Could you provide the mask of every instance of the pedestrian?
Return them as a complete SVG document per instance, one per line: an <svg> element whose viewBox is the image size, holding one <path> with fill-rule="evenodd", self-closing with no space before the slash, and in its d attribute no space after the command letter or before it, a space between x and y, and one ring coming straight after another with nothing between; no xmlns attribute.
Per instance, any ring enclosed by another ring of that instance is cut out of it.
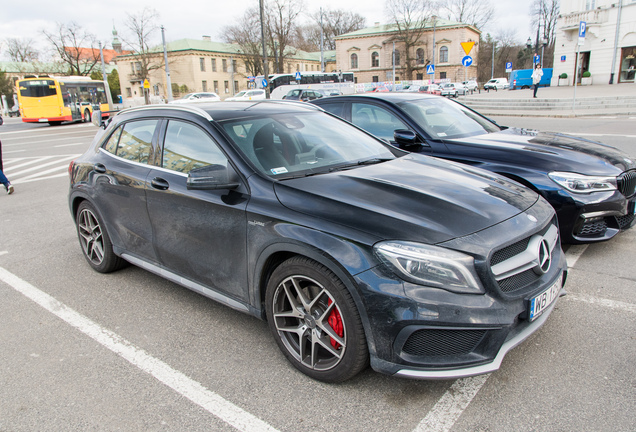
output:
<svg viewBox="0 0 636 432"><path fill-rule="evenodd" d="M534 90L533 98L536 98L537 91L541 80L543 75L543 72L539 63L537 63L531 77L532 77L532 79Z"/></svg>
<svg viewBox="0 0 636 432"><path fill-rule="evenodd" d="M0 140L0 181L4 186L8 195L12 194L14 192L14 188L10 183L6 176L5 176L3 172L2 155L2 145Z"/></svg>

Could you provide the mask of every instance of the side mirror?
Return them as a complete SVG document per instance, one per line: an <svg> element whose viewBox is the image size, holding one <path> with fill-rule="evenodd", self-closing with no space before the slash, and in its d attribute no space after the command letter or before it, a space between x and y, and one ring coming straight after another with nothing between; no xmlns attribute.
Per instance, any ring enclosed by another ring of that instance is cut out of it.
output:
<svg viewBox="0 0 636 432"><path fill-rule="evenodd" d="M102 118L102 114L100 110L94 110L92 113L91 118L92 124L93 124L98 127L101 127L105 125L105 124Z"/></svg>
<svg viewBox="0 0 636 432"><path fill-rule="evenodd" d="M414 131L408 130L404 130L400 129L394 131L394 139L397 144L399 148L411 151L416 151L422 145L417 142L417 136Z"/></svg>
<svg viewBox="0 0 636 432"><path fill-rule="evenodd" d="M217 165L210 165L191 170L187 179L186 185L188 190L203 190L236 189L240 184L238 175L231 166Z"/></svg>

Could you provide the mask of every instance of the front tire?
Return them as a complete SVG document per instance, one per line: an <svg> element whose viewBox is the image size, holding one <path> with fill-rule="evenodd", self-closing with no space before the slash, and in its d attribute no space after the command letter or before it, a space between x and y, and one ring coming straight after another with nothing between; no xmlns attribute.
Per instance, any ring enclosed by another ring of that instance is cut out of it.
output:
<svg viewBox="0 0 636 432"><path fill-rule="evenodd" d="M84 112L84 117L83 122L87 123L91 121L91 115L89 110L87 108Z"/></svg>
<svg viewBox="0 0 636 432"><path fill-rule="evenodd" d="M88 201L84 201L79 206L76 217L76 226L79 240L84 256L91 267L95 270L101 273L108 273L117 270L125 265L125 261L114 253L111 242L103 222L94 207Z"/></svg>
<svg viewBox="0 0 636 432"><path fill-rule="evenodd" d="M359 313L351 296L342 281L326 267L305 257L294 257L281 264L272 274L267 285L266 298L266 309L269 326L280 349L290 362L299 370L310 377L321 381L334 383L344 381L351 378L367 367L369 357L366 340Z"/></svg>

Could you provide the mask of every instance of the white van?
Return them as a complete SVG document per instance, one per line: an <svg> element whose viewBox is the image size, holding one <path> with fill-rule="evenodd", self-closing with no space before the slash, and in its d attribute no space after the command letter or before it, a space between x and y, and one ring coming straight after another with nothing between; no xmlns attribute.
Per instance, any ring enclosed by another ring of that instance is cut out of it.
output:
<svg viewBox="0 0 636 432"><path fill-rule="evenodd" d="M496 78L490 80L486 83L484 85L484 90L488 90L492 89L497 90L507 88L509 87L509 84L507 78Z"/></svg>

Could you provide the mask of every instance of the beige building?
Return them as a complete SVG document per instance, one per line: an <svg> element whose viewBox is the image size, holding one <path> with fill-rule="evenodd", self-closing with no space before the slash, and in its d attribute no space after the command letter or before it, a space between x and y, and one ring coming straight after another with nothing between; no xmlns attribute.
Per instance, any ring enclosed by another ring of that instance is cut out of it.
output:
<svg viewBox="0 0 636 432"><path fill-rule="evenodd" d="M204 36L201 40L191 39L181 39L167 44L167 54L174 99L187 93L205 91L214 92L224 99L250 87L253 83L249 78L244 61L244 57L238 45L211 41L210 37ZM125 106L143 104L143 83L140 79L141 62L138 56L132 54L116 57L114 61L118 67L123 102ZM149 80L151 101L155 103L167 100L166 77L163 65L164 59L162 47L158 47L150 56L153 69L149 73ZM295 49L286 61L284 73L293 73L297 71L320 71L320 52L309 53ZM328 68L334 69L335 60L328 62L329 56L325 55ZM269 72L274 70L270 59Z"/></svg>
<svg viewBox="0 0 636 432"><path fill-rule="evenodd" d="M435 80L446 79L453 81L463 81L467 78L473 78L477 76L478 43L481 31L470 25L442 19L436 19L427 23L421 39L410 54L414 71L411 79L416 80L432 79L433 75L427 75L427 67L434 64ZM358 83L392 81L393 69L392 54L394 41L398 31L394 24L384 25L377 24L373 27L366 28L336 37L336 60L339 70L353 72ZM405 63L406 57L403 44L396 42L396 62L395 75L396 81L408 79L405 75ZM461 61L466 55L461 45L462 42L476 42L469 54L473 61L471 66L465 67Z"/></svg>

